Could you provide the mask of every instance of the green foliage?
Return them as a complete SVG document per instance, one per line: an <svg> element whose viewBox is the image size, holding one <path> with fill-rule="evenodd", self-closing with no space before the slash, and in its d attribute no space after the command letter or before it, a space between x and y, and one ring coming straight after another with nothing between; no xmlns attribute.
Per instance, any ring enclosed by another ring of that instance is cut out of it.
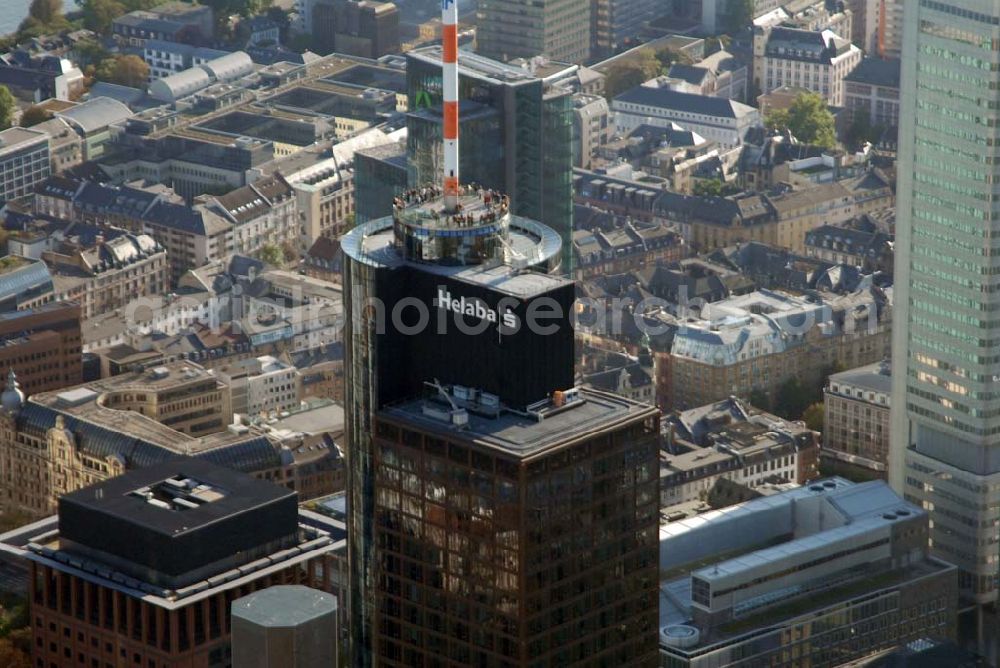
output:
<svg viewBox="0 0 1000 668"><path fill-rule="evenodd" d="M49 111L38 105L33 105L24 111L20 119L20 126L25 127L30 127L38 124L50 119L52 115Z"/></svg>
<svg viewBox="0 0 1000 668"><path fill-rule="evenodd" d="M818 93L800 93L787 110L779 109L770 110L765 116L765 123L769 128L779 130L788 129L800 142L830 148L836 145L835 120L824 99Z"/></svg>
<svg viewBox="0 0 1000 668"><path fill-rule="evenodd" d="M101 34L110 34L112 21L127 12L125 5L118 0L86 0L81 5L84 24L86 28Z"/></svg>
<svg viewBox="0 0 1000 668"><path fill-rule="evenodd" d="M824 424L824 416L825 418L824 405L822 402L817 402L810 405L803 413L802 418L808 428L813 431L822 432Z"/></svg>
<svg viewBox="0 0 1000 668"><path fill-rule="evenodd" d="M127 86L140 88L144 86L149 75L149 67L139 56L131 55L124 55L104 59L97 68L95 75L98 80Z"/></svg>
<svg viewBox="0 0 1000 668"><path fill-rule="evenodd" d="M754 17L755 7L755 0L729 0L727 7L725 23L725 28L727 33L732 34L739 32L751 26Z"/></svg>
<svg viewBox="0 0 1000 668"><path fill-rule="evenodd" d="M740 192L739 187L734 184L726 183L719 179L700 179L695 181L693 188L693 194L697 196L725 197Z"/></svg>
<svg viewBox="0 0 1000 668"><path fill-rule="evenodd" d="M805 419L807 411L818 404L819 408L819 431L822 427L822 384L818 383L810 385L804 384L797 375L785 381L779 388L774 402L773 411L778 416L791 420ZM817 417L814 411L811 417L814 421ZM821 374L821 378L826 378L827 374Z"/></svg>
<svg viewBox="0 0 1000 668"><path fill-rule="evenodd" d="M265 244L259 252L259 258L266 263L278 267L283 266L284 260L284 253L281 247L275 244Z"/></svg>
<svg viewBox="0 0 1000 668"><path fill-rule="evenodd" d="M692 63L691 59L684 53L667 48L656 51L655 56L659 63L661 73L666 73L674 63L688 64Z"/></svg>
<svg viewBox="0 0 1000 668"><path fill-rule="evenodd" d="M75 58L82 69L91 64L95 67L110 56L106 49L98 42L94 40L85 40L76 44L74 48Z"/></svg>
<svg viewBox="0 0 1000 668"><path fill-rule="evenodd" d="M13 120L13 115L16 105L15 100L8 87L0 84L0 131L11 127Z"/></svg>
<svg viewBox="0 0 1000 668"><path fill-rule="evenodd" d="M29 9L28 15L43 24L47 25L51 24L58 19L62 19L62 3L58 0L32 0Z"/></svg>
<svg viewBox="0 0 1000 668"><path fill-rule="evenodd" d="M751 405L756 408L770 412L772 409L770 400L765 392L759 389L755 389L751 391L749 399Z"/></svg>
<svg viewBox="0 0 1000 668"><path fill-rule="evenodd" d="M606 87L606 95L609 100L623 92L635 87L650 79L659 75L662 71L662 65L655 52L651 49L643 49L637 56L626 61L614 64L607 73Z"/></svg>
<svg viewBox="0 0 1000 668"><path fill-rule="evenodd" d="M852 146L859 146L865 143L877 144L881 138L885 130L881 125L872 125L869 116L863 112L855 115L855 117L847 131L847 142Z"/></svg>

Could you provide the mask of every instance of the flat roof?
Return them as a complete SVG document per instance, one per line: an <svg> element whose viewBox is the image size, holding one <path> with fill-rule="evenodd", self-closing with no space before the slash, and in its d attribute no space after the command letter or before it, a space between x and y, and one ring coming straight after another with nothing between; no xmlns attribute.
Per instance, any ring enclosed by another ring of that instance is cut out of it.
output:
<svg viewBox="0 0 1000 668"><path fill-rule="evenodd" d="M553 447L557 447L576 438L615 428L622 424L658 414L658 409L618 395L583 388L581 394L585 401L541 420L508 412L502 413L496 418L480 416L470 412L467 427L460 428L424 414L423 407L429 403L425 400L411 400L390 406L380 411L379 417L411 425L423 431L439 433L453 440L466 440L499 449L509 454L521 457L533 456Z"/></svg>
<svg viewBox="0 0 1000 668"><path fill-rule="evenodd" d="M248 512L282 499L296 496L296 492L285 487L199 459L179 458L172 461L132 470L65 495L59 501L73 503L95 513L120 519L150 531L173 537L195 532L224 518ZM175 476L191 479L209 486L219 492L216 499L186 510L163 509L132 493L145 487L155 485Z"/></svg>

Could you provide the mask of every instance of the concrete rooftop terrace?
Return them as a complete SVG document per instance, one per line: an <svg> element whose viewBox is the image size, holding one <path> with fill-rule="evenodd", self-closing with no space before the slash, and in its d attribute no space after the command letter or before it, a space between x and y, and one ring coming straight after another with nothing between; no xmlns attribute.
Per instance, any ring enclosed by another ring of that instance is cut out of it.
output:
<svg viewBox="0 0 1000 668"><path fill-rule="evenodd" d="M426 432L438 434L447 439L474 442L520 458L532 457L581 437L589 437L601 432L615 429L628 422L657 415L659 409L613 394L584 389L580 391L585 400L541 420L511 412L503 412L496 418L482 416L469 411L467 427L461 428L424 414L423 408L430 400L414 399L389 406L380 411L379 417Z"/></svg>

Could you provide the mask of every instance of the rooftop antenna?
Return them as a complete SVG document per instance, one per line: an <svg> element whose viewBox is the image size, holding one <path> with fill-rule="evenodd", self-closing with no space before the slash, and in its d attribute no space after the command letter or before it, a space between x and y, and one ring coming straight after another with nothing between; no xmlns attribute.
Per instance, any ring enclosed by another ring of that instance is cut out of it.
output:
<svg viewBox="0 0 1000 668"><path fill-rule="evenodd" d="M457 62L458 46L458 37L457 33L458 15L457 0L442 0L442 28L443 102L444 122L443 126L444 148L444 175L443 188L445 209L449 213L456 213L460 191L459 168L459 121L458 98L459 91Z"/></svg>

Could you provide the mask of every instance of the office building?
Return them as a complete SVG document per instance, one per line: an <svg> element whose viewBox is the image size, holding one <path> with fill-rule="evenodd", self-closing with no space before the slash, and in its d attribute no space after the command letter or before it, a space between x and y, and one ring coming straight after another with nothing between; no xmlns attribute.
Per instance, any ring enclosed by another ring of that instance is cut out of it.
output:
<svg viewBox="0 0 1000 668"><path fill-rule="evenodd" d="M505 192L510 196L514 213L543 223L558 232L562 240L562 266L568 274L572 265L573 193L572 175L574 106L571 90L527 71L460 50L459 55L460 115L460 165L466 180ZM441 48L436 46L407 53L409 104L407 151L411 165L409 181L411 187L437 181L441 170Z"/></svg>
<svg viewBox="0 0 1000 668"><path fill-rule="evenodd" d="M933 523L930 536L935 554L958 565L961 593L982 604L996 601L998 551L996 518L1000 503L1000 395L995 391L998 363L994 342L1000 325L991 315L1000 303L996 275L1000 269L1000 258L986 249L1000 224L990 204L1000 170L994 145L1000 144L1000 111L983 96L997 82L990 63L1000 62L992 48L1000 7L983 0L961 4L918 3L908 7L905 19L896 224L895 320L892 358L894 362L889 480L897 491L929 511Z"/></svg>
<svg viewBox="0 0 1000 668"><path fill-rule="evenodd" d="M613 99L612 104L617 131L626 135L642 125L669 127L676 124L709 140L730 148L741 146L748 132L762 125L762 118L759 111L743 103L714 96L679 92L655 81L629 89Z"/></svg>
<svg viewBox="0 0 1000 668"><path fill-rule="evenodd" d="M278 585L302 585L329 592L337 591L340 571L338 552L344 546L343 524L298 508L294 490L196 459L182 458L106 480L60 498L57 515L2 535L0 552L23 561L28 567L33 666L135 666L162 668L188 668L192 666L227 666L232 664L231 639L239 623L229 614L234 601Z"/></svg>
<svg viewBox="0 0 1000 668"><path fill-rule="evenodd" d="M282 362L272 356L259 356L216 369L220 378L229 388L232 413L254 417L265 415L272 415L298 407L300 403L300 374L294 366Z"/></svg>
<svg viewBox="0 0 1000 668"><path fill-rule="evenodd" d="M48 178L51 172L50 153L50 137L46 132L20 127L12 127L0 132L0 203L31 194L37 184Z"/></svg>
<svg viewBox="0 0 1000 668"><path fill-rule="evenodd" d="M458 197L460 221L441 209L440 199L416 192L398 199L394 215L359 226L343 237L345 314L351 328L344 340L349 469L352 642L356 665L410 665L446 659L466 666L491 661L526 667L544 656L555 665L655 665L655 539L657 508L658 415L655 409L614 395L574 389L574 344L570 315L574 283L527 267L555 269L560 253L560 237L548 227L509 212L507 196L471 189ZM528 313L542 303L553 305L552 329L534 330ZM410 310L429 312L424 327L411 328ZM386 331L378 335L378 308L384 309ZM624 469L629 482L608 486L609 477L619 480Z"/></svg>
<svg viewBox="0 0 1000 668"><path fill-rule="evenodd" d="M844 105L851 115L851 120L866 119L871 127L878 127L895 130L899 124L900 72L900 61L867 57L845 78Z"/></svg>
<svg viewBox="0 0 1000 668"><path fill-rule="evenodd" d="M395 3L373 0L297 0L296 4L305 33L313 37L312 49L323 54L336 53L375 59L398 52L400 48L399 23L399 13Z"/></svg>
<svg viewBox="0 0 1000 668"><path fill-rule="evenodd" d="M408 188L407 152L405 141L359 150L355 155L355 224L360 224L392 214L392 199Z"/></svg>
<svg viewBox="0 0 1000 668"><path fill-rule="evenodd" d="M885 477L890 443L891 367L887 361L877 363L832 374L824 390L823 455L825 461L824 466L831 465L836 469L842 466L847 470L855 469L869 475Z"/></svg>
<svg viewBox="0 0 1000 668"><path fill-rule="evenodd" d="M4 256L0 262L0 311L4 312L29 309L51 300L54 293L54 282L52 273L45 264L37 258L29 258L19 254ZM8 246L14 251L23 249L23 242L17 240Z"/></svg>
<svg viewBox="0 0 1000 668"><path fill-rule="evenodd" d="M904 0L879 0L879 9L877 47L877 52L880 57L899 59L903 54L904 18Z"/></svg>
<svg viewBox="0 0 1000 668"><path fill-rule="evenodd" d="M878 55L879 16L882 0L846 0L846 7L851 10L852 22L852 30L850 34L851 41L869 55Z"/></svg>
<svg viewBox="0 0 1000 668"><path fill-rule="evenodd" d="M753 43L755 88L763 95L786 86L805 89L818 94L831 106L844 106L844 80L861 62L863 54L860 49L831 30L807 30L792 28L777 27L769 30L755 29Z"/></svg>
<svg viewBox="0 0 1000 668"><path fill-rule="evenodd" d="M28 394L51 391L75 385L82 381L82 369L80 307L71 303L59 303L0 314L0 368L16 372L21 388Z"/></svg>
<svg viewBox="0 0 1000 668"><path fill-rule="evenodd" d="M602 60L635 46L640 32L648 22L669 11L655 0L591 0L591 59Z"/></svg>
<svg viewBox="0 0 1000 668"><path fill-rule="evenodd" d="M182 43L150 39L146 41L142 51L142 58L149 67L149 82L167 77L182 71L205 64L210 61L228 55L225 51L203 47L198 47Z"/></svg>
<svg viewBox="0 0 1000 668"><path fill-rule="evenodd" d="M552 60L580 64L589 58L591 42L591 0L481 0L477 9L476 22L480 29L477 33L477 52L485 57L505 62L518 58L530 58L543 55Z"/></svg>
<svg viewBox="0 0 1000 668"><path fill-rule="evenodd" d="M665 524L660 528L660 627L661 665L682 668L707 668L723 665L757 665L836 666L928 636L950 639L956 638L957 587L955 566L927 554L928 514L898 496L882 480L855 485L841 478L830 478L782 493Z"/></svg>
<svg viewBox="0 0 1000 668"><path fill-rule="evenodd" d="M276 585L236 600L232 604L232 668L313 668L325 666L339 666L337 610L337 599L325 592L300 585Z"/></svg>
<svg viewBox="0 0 1000 668"><path fill-rule="evenodd" d="M143 47L150 40L196 43L209 42L214 38L214 15L211 7L176 1L159 5L148 10L135 10L114 18L111 25L113 38L120 46Z"/></svg>

